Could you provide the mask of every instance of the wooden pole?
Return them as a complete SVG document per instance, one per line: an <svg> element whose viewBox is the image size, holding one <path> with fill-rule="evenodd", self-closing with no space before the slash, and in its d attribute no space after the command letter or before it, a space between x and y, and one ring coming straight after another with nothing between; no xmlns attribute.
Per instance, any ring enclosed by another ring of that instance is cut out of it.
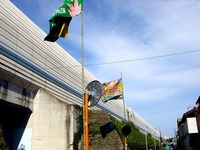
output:
<svg viewBox="0 0 200 150"><path fill-rule="evenodd" d="M88 130L88 91L86 88L84 96L85 106L84 105L85 111L83 112L85 112L84 127L85 131L84 129L85 133L85 150L89 150L89 145Z"/></svg>

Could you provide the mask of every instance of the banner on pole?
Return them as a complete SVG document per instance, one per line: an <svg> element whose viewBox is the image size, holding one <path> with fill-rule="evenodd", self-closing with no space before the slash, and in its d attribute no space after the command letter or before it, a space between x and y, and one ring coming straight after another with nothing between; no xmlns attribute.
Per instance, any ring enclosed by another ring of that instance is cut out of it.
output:
<svg viewBox="0 0 200 150"><path fill-rule="evenodd" d="M107 102L108 100L119 99L123 99L123 91L122 78L119 78L119 79L111 81L104 83L102 83L103 89L101 100L104 102Z"/></svg>

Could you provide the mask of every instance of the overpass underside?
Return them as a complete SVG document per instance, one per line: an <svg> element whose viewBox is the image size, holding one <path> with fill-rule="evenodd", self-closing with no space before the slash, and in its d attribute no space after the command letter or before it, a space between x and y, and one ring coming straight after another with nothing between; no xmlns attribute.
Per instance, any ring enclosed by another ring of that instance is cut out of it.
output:
<svg viewBox="0 0 200 150"><path fill-rule="evenodd" d="M3 126L3 131L5 140L10 149L17 149L19 143L23 134L23 131L25 130L16 130L19 129L25 129L30 116L32 112L31 110L21 106L7 102L1 99L0 102L0 124L2 128Z"/></svg>
<svg viewBox="0 0 200 150"><path fill-rule="evenodd" d="M42 89L28 81L25 80L1 68L0 69L0 124L3 129L5 140L10 150L16 150L19 148L25 148L26 150L47 149L57 150L68 149L73 149L72 145L73 141L73 135L76 130L76 118L80 113L80 109L74 106L75 105L70 105L49 94L47 90Z"/></svg>
<svg viewBox="0 0 200 150"><path fill-rule="evenodd" d="M32 112L33 105L33 101L35 94L35 92L31 91L26 88L25 87L25 80L20 79L20 78L13 74L12 74L5 70L1 68L0 71L0 124L2 127L4 133L4 137L6 142L10 149L17 149L21 139L23 135L24 129L25 129L29 119ZM15 84L16 83L21 83L22 86Z"/></svg>

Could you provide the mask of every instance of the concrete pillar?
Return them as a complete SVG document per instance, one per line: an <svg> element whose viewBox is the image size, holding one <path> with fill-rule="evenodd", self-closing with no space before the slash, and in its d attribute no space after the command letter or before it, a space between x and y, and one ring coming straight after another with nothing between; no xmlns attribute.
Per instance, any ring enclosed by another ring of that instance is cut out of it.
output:
<svg viewBox="0 0 200 150"><path fill-rule="evenodd" d="M26 128L29 134L27 135L32 136L31 147L32 150L73 150L72 146L74 130L73 124L74 120L73 111L74 113L74 106L61 101L50 94L45 90L41 89L37 92L37 93L33 102L33 112L30 118ZM21 142L20 144L24 144L26 147L26 143ZM30 137L26 137L26 139L28 138Z"/></svg>

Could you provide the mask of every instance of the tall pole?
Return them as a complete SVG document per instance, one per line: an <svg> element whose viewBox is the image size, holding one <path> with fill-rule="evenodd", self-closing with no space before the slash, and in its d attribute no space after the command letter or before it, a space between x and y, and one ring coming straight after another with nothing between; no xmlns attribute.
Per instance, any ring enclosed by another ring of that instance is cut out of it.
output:
<svg viewBox="0 0 200 150"><path fill-rule="evenodd" d="M148 150L147 137L147 133L146 131L145 136L146 148L146 150Z"/></svg>
<svg viewBox="0 0 200 150"><path fill-rule="evenodd" d="M84 94L85 90L84 75L84 25L83 27L84 21L84 17L83 12L82 10L81 19L81 47L82 53L81 57L82 61L82 88L83 102L83 107L84 105Z"/></svg>
<svg viewBox="0 0 200 150"><path fill-rule="evenodd" d="M127 136L125 134L124 141L125 150L127 150Z"/></svg>
<svg viewBox="0 0 200 150"><path fill-rule="evenodd" d="M84 137L85 141L85 150L89 150L89 145L88 130L88 89L86 89L85 92L84 96L85 106L84 105L85 111L84 110L85 114L84 123L85 139Z"/></svg>
<svg viewBox="0 0 200 150"><path fill-rule="evenodd" d="M161 135L161 131L159 126L160 137L159 148L159 150L162 149L162 146L161 143L162 145L161 141L162 143L161 139L162 141Z"/></svg>
<svg viewBox="0 0 200 150"><path fill-rule="evenodd" d="M123 91L123 96L122 94L123 98L123 102L124 116L124 121L126 121L126 111L125 107L124 94L124 89ZM127 150L127 136L125 134L124 140L124 144L125 150ZM122 86L123 86L122 73L121 71L121 76ZM122 89L123 89L123 88L122 87Z"/></svg>
<svg viewBox="0 0 200 150"><path fill-rule="evenodd" d="M126 111L125 106L124 93L124 89L123 91L123 96L122 94L123 98L123 103L124 115L124 119L126 122ZM122 84L123 86L122 74L121 72L121 76Z"/></svg>
<svg viewBox="0 0 200 150"><path fill-rule="evenodd" d="M82 93L83 109L83 121L85 118L85 93L84 95L85 91L85 84L84 79L85 81L84 76L84 25L83 27L84 23L84 17L83 12L82 10L81 17L81 47L82 55L81 53L82 65ZM84 150L85 148L86 143L85 140L86 140L85 137L85 126L83 123L83 125L84 133L83 131L84 137L83 135L84 139Z"/></svg>
<svg viewBox="0 0 200 150"><path fill-rule="evenodd" d="M156 136L154 135L154 150L156 150L156 141L155 140ZM155 134L155 132L153 133Z"/></svg>
<svg viewBox="0 0 200 150"><path fill-rule="evenodd" d="M146 126L146 130L144 131L146 131L145 136L146 148L146 150L148 150L148 146L147 135L147 127L149 126Z"/></svg>

